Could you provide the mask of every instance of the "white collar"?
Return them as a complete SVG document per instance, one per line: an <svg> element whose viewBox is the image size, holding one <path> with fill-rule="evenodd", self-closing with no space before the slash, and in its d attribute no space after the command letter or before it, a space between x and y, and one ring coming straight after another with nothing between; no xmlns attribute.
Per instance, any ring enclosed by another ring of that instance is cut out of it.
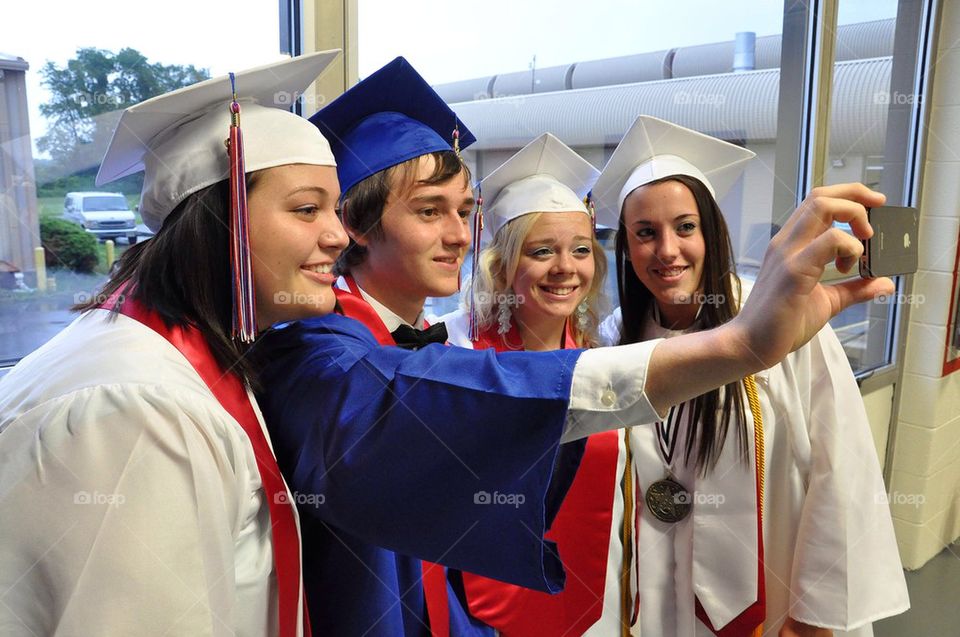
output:
<svg viewBox="0 0 960 637"><path fill-rule="evenodd" d="M389 332L393 332L401 325L413 326L391 310L381 303L368 293L354 281L362 297L375 311ZM422 308L414 323L420 326L419 329L423 329L426 327Z"/></svg>
<svg viewBox="0 0 960 637"><path fill-rule="evenodd" d="M687 328L679 330L671 329L662 326L659 309L656 301L652 301L648 315L643 328L643 340L648 340L656 338L668 338L679 335L691 333L698 331L702 328L700 320L702 309L702 304L699 309L693 323Z"/></svg>

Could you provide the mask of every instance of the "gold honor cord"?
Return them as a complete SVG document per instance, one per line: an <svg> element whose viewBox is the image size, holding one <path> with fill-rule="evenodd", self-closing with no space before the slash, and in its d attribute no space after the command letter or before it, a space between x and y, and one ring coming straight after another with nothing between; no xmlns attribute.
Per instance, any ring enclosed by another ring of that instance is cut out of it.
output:
<svg viewBox="0 0 960 637"><path fill-rule="evenodd" d="M753 375L749 375L743 380L748 399L750 409L754 423L755 452L757 468L758 494L758 510L762 523L762 515L764 496L765 468L764 434L762 416L756 382Z"/></svg>
<svg viewBox="0 0 960 637"><path fill-rule="evenodd" d="M764 435L762 416L756 382L753 375L748 375L743 381L754 423L754 433L756 468L757 484L757 507L759 520L758 525L758 541L762 542L763 512L765 477L765 458ZM762 637L764 625L762 622L752 633L752 637ZM758 591L758 595L762 592Z"/></svg>
<svg viewBox="0 0 960 637"><path fill-rule="evenodd" d="M625 471L622 488L624 499L624 519L622 531L623 558L621 570L621 637L630 637L630 623L633 612L633 601L630 589L630 574L633 561L633 526L632 521L634 514L632 455L630 444L629 429L624 429L624 438L626 453ZM754 424L754 435L759 522L757 531L762 530L765 475L765 452L763 422L756 382L753 374L742 379ZM753 631L753 637L761 637L763 633L763 623Z"/></svg>

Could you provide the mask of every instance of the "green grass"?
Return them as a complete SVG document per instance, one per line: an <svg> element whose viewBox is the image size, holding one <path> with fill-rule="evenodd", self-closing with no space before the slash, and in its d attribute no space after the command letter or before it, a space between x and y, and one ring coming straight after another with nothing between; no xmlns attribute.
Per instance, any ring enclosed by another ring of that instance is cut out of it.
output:
<svg viewBox="0 0 960 637"><path fill-rule="evenodd" d="M63 197L38 197L37 202L38 200L39 217L61 217L63 209Z"/></svg>

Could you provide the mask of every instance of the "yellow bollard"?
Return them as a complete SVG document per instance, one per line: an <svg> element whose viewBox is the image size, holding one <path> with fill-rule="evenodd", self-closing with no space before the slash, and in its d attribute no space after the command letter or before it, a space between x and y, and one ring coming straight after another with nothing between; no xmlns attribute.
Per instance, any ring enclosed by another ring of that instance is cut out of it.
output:
<svg viewBox="0 0 960 637"><path fill-rule="evenodd" d="M107 270L109 272L113 265L115 260L115 242L111 239L107 239L105 242L105 250Z"/></svg>
<svg viewBox="0 0 960 637"><path fill-rule="evenodd" d="M47 290L47 279L45 265L45 259L44 248L40 247L36 247L34 250L34 259L37 277L36 278L36 285L38 290L42 292Z"/></svg>

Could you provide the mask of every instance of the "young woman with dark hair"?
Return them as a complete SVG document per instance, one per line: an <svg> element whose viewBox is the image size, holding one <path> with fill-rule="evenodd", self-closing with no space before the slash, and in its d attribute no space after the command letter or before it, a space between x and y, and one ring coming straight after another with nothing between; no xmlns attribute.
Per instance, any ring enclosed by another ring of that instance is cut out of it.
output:
<svg viewBox="0 0 960 637"><path fill-rule="evenodd" d="M0 634L133 634L236 635L297 637L308 632L304 618L296 512L278 470L257 406L249 390L257 375L247 359L246 331L255 334L275 322L331 312L334 307L332 264L348 241L334 210L340 191L330 146L313 125L270 101L280 91L300 93L338 53L326 51L236 74L241 128L231 110L231 81L225 76L152 99L125 111L99 171L100 184L141 169L145 171L140 211L156 236L129 249L105 287L58 336L22 360L0 382ZM248 325L238 318L239 297L253 282ZM248 271L237 273L235 255L242 261L249 250Z"/></svg>
<svg viewBox="0 0 960 637"><path fill-rule="evenodd" d="M812 340L778 364L677 405L656 426L629 429L623 441L629 455L625 480L633 479L632 496L620 494L617 517L636 516L636 528L625 538L623 600L619 615L625 635L789 635L872 634L871 621L905 611L909 604L876 452L859 391L841 345L827 325ZM620 308L602 325L603 340L609 344L625 344L692 334L731 324L747 296L735 271L730 235L715 197L736 182L752 152L654 118L640 117L621 142L594 188L602 223L617 227L616 262Z"/></svg>
<svg viewBox="0 0 960 637"><path fill-rule="evenodd" d="M690 191L699 214L700 233L712 239L704 242L704 254L699 284L687 297L680 298L660 315L675 310L675 320L666 318L663 322L676 329L687 329L695 320L705 329L725 324L736 315L741 294L741 282L735 271L732 246L726 223L714 198L705 185L694 177L680 174L651 181L648 186L671 181L681 184ZM691 420L701 425L688 429L684 449L685 461L692 457L701 475L712 468L726 439L731 423L736 427L736 444L746 459L748 439L744 419L743 395L737 389L737 382L701 395L691 401L692 412ZM641 341L644 317L659 309L656 297L638 276L630 259L628 231L621 216L615 240L615 264L620 305L620 336L615 345ZM722 391L731 398L721 401ZM701 301L710 298L709 304Z"/></svg>

